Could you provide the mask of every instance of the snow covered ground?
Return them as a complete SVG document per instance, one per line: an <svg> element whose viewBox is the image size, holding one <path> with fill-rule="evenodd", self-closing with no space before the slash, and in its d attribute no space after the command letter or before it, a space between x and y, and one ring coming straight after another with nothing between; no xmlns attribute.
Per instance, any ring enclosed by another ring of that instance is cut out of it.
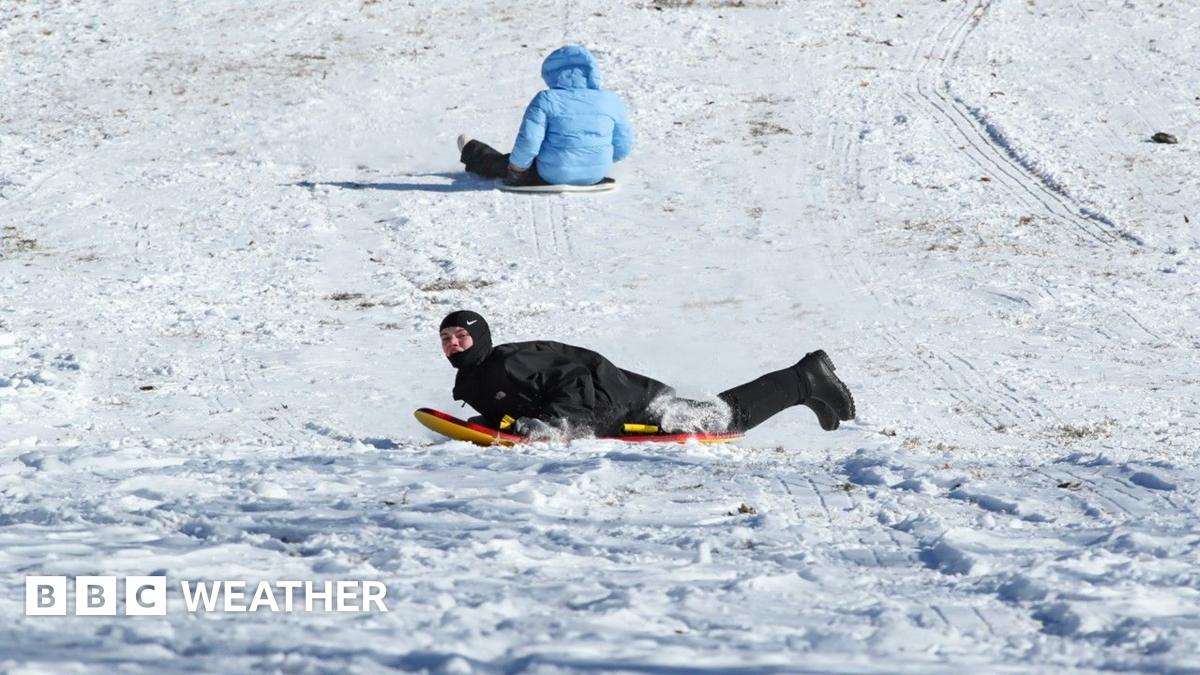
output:
<svg viewBox="0 0 1200 675"><path fill-rule="evenodd" d="M1194 38L1200 5L1182 0L953 0L914 2L688 0L290 3L7 0L0 15L0 672L602 672L1200 672L1200 75ZM409 414L421 405L456 411L435 331L441 316L459 306L484 312L500 341L549 337L583 345L698 396L715 392L824 347L856 394L860 420L825 434L806 409L783 413L735 446L660 447L596 442L491 450L434 439ZM551 48L573 41L594 48L610 86L627 98L639 138L633 157L614 171L622 189L606 196L513 196L460 173L453 140L461 130L505 148ZM187 613L174 586L167 617L24 617L26 575L166 575L169 580L384 580L389 613ZM1176 146L1148 142L1160 130L1180 137Z"/></svg>

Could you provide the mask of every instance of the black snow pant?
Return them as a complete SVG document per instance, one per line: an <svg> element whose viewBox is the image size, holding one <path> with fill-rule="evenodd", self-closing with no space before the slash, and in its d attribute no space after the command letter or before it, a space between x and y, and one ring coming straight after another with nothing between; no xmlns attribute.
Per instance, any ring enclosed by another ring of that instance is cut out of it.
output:
<svg viewBox="0 0 1200 675"><path fill-rule="evenodd" d="M460 159L467 171L485 178L506 178L510 154L501 153L486 144L476 140L470 140L462 149ZM537 172L536 159L525 173L520 185L547 185Z"/></svg>
<svg viewBox="0 0 1200 675"><path fill-rule="evenodd" d="M725 432L741 433L756 427L783 410L803 403L805 399L801 377L795 366L764 374L751 381L719 393L718 398L729 407L728 417L718 412L718 404L710 401L700 401L674 396L672 389L665 399L658 399L640 416L644 422L662 427L669 432L689 431L714 433Z"/></svg>
<svg viewBox="0 0 1200 675"><path fill-rule="evenodd" d="M732 415L728 431L744 432L761 424L784 409L804 403L803 385L800 374L794 366L768 373L748 382L720 393L718 397L730 406Z"/></svg>

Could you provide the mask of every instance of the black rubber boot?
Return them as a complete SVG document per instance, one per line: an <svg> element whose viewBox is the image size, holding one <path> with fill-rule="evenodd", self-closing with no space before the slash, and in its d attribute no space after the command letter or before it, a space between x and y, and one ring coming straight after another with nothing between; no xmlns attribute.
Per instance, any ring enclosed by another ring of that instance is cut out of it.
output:
<svg viewBox="0 0 1200 675"><path fill-rule="evenodd" d="M802 384L795 368L790 367L763 375L754 380L720 393L718 397L730 406L732 417L729 427L730 431L742 432L754 428L784 409L803 403Z"/></svg>
<svg viewBox="0 0 1200 675"><path fill-rule="evenodd" d="M509 158L507 154L501 153L486 144L476 140L469 140L460 151L460 162L464 164L467 171L486 178L502 178L506 176Z"/></svg>
<svg viewBox="0 0 1200 675"><path fill-rule="evenodd" d="M786 408L804 404L816 414L822 429L829 431L836 430L842 420L853 419L855 412L853 399L845 385L834 373L834 366L824 351L818 350L807 355L794 366L769 373L719 394L719 398L730 405L732 417L728 430L742 432L755 427Z"/></svg>
<svg viewBox="0 0 1200 675"><path fill-rule="evenodd" d="M528 186L547 185L546 181L542 179L538 171L536 158L527 170L515 177L510 175L509 166L510 153L501 153L490 146L477 140L472 139L465 143L460 151L460 162L465 165L466 171L487 178L498 178L505 179L506 184Z"/></svg>
<svg viewBox="0 0 1200 675"><path fill-rule="evenodd" d="M835 368L831 360L823 350L818 350L808 354L794 366L800 377L802 398L806 405L814 410L821 421L822 428L829 429L820 406L826 406L839 420L849 420L855 418L855 406L853 398L847 387L834 373Z"/></svg>
<svg viewBox="0 0 1200 675"><path fill-rule="evenodd" d="M810 397L804 401L804 404L815 412L818 418L822 430L831 431L838 429L840 422L836 413L832 408L821 401Z"/></svg>

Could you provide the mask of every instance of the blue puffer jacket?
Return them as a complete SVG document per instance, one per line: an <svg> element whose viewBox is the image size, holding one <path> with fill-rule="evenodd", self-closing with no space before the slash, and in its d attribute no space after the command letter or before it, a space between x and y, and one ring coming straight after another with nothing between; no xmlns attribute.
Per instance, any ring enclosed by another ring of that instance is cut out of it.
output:
<svg viewBox="0 0 1200 675"><path fill-rule="evenodd" d="M543 79L550 88L537 94L526 109L510 158L512 165L528 168L536 157L538 172L545 181L555 184L589 185L603 179L614 163L627 157L633 147L633 132L621 98L613 92L601 88L597 62L588 50L580 46L568 45L555 50L543 62L541 71Z"/></svg>

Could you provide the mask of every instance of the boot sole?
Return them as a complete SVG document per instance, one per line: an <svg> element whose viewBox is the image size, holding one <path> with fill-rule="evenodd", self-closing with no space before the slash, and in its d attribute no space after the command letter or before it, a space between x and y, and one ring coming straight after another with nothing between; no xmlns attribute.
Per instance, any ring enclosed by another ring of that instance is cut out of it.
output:
<svg viewBox="0 0 1200 675"><path fill-rule="evenodd" d="M834 374L833 379L841 395L845 397L849 404L849 415L845 417L838 416L842 421L854 419L856 415L856 409L854 399L847 386ZM824 350L817 350L813 353L832 374L837 370L831 359Z"/></svg>
<svg viewBox="0 0 1200 675"><path fill-rule="evenodd" d="M837 430L840 424L839 418L834 410L819 400L814 399L812 402L807 402L803 404L811 410L817 415L821 428L826 431L832 431ZM827 425L822 417L821 408L828 410L832 417L832 421Z"/></svg>

